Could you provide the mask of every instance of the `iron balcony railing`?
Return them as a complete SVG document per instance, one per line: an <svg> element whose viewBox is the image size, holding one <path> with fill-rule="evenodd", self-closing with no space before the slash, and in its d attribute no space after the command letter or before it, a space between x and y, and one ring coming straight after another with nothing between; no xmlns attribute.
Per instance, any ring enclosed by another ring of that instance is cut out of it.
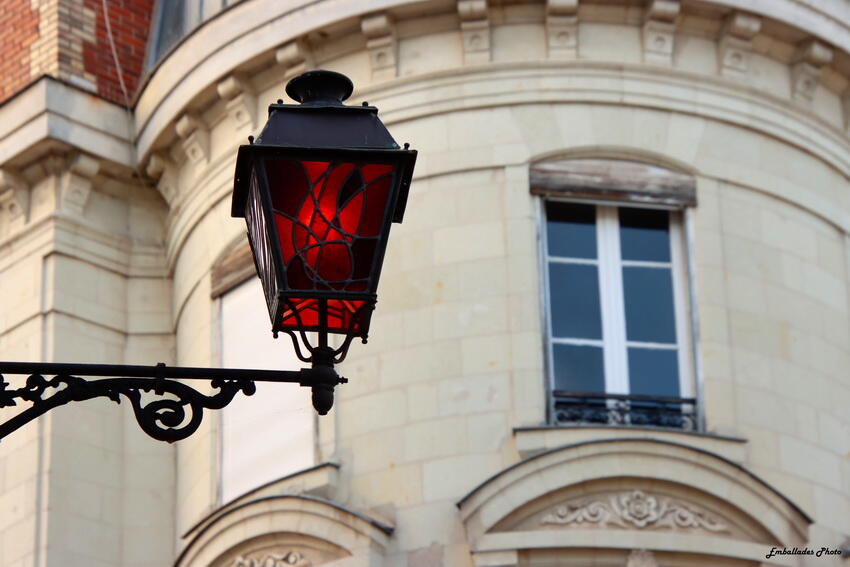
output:
<svg viewBox="0 0 850 567"><path fill-rule="evenodd" d="M607 425L648 426L693 431L698 430L697 406L695 398L662 397L642 395L628 395L601 393L583 393L555 390L553 394L553 417L556 425Z"/></svg>

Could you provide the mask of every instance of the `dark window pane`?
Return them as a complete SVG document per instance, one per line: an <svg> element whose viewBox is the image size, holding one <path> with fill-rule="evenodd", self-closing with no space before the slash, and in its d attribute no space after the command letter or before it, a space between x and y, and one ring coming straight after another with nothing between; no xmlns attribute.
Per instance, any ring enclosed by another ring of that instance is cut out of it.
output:
<svg viewBox="0 0 850 567"><path fill-rule="evenodd" d="M630 394L648 395L664 397L676 397L680 396L677 350L653 349L630 347L628 351Z"/></svg>
<svg viewBox="0 0 850 567"><path fill-rule="evenodd" d="M154 34L155 42L150 60L150 65L154 64L175 44L187 33L186 10L186 0L161 0L157 7L159 16Z"/></svg>
<svg viewBox="0 0 850 567"><path fill-rule="evenodd" d="M621 252L622 259L627 260L658 261L666 262L670 261L669 212L649 209L619 208Z"/></svg>
<svg viewBox="0 0 850 567"><path fill-rule="evenodd" d="M555 378L555 390L559 390L575 392L589 392L596 393L605 391L603 352L601 347L554 344L553 351Z"/></svg>
<svg viewBox="0 0 850 567"><path fill-rule="evenodd" d="M598 270L596 265L557 263L551 261L549 265L550 285L550 312L553 336L569 338L602 339L599 293Z"/></svg>
<svg viewBox="0 0 850 567"><path fill-rule="evenodd" d="M671 269L665 268L623 267L623 279L626 321L627 340L634 341L665 343L676 343L674 307Z"/></svg>
<svg viewBox="0 0 850 567"><path fill-rule="evenodd" d="M548 255L553 256L593 259L597 258L597 251L595 221L595 206L553 202L547 202L547 233Z"/></svg>

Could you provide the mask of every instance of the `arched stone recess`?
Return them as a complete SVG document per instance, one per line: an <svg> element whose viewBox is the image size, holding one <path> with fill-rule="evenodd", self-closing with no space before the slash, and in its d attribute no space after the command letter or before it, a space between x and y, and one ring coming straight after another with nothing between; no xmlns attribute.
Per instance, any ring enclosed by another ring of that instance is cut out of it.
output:
<svg viewBox="0 0 850 567"><path fill-rule="evenodd" d="M369 566L382 566L385 549L393 532L392 526L321 498L303 495L278 495L256 498L237 505L212 520L196 533L175 562L175 567L262 567L295 565L301 567L324 565L338 567Z"/></svg>
<svg viewBox="0 0 850 567"><path fill-rule="evenodd" d="M711 565L783 565L792 563L780 558L765 559L769 547L802 547L808 540L809 517L775 489L739 465L707 451L667 441L622 438L571 444L521 461L485 481L458 503L476 565L564 565L596 555L608 557L601 564L624 565L687 565L686 556L711 556ZM646 550L650 555L636 557L633 550Z"/></svg>

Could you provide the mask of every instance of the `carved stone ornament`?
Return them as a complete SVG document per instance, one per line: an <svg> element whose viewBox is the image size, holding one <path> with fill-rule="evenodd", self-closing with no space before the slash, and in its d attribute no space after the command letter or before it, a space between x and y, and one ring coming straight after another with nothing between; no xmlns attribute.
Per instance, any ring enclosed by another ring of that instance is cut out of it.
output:
<svg viewBox="0 0 850 567"><path fill-rule="evenodd" d="M260 558L248 558L241 556L236 558L231 567L310 567L314 564L299 551L289 551L280 555L275 553L265 555Z"/></svg>
<svg viewBox="0 0 850 567"><path fill-rule="evenodd" d="M568 502L557 507L540 520L540 524L574 525L579 524L595 524L603 528L613 525L628 529L665 529L677 531L688 530L702 530L718 533L730 532L728 527L705 511L695 506L666 497L651 495L641 490L634 490L628 492L613 494L606 499L602 497L588 498Z"/></svg>

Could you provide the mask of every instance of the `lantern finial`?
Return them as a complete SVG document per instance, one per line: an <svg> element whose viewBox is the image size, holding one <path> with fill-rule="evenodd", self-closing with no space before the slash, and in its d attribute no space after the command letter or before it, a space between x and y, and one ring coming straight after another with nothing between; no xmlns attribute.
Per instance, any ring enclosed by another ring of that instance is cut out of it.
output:
<svg viewBox="0 0 850 567"><path fill-rule="evenodd" d="M303 73L290 80L286 87L286 93L293 99L303 104L330 105L339 105L350 96L353 91L353 84L349 78L342 74L325 70L316 70Z"/></svg>

